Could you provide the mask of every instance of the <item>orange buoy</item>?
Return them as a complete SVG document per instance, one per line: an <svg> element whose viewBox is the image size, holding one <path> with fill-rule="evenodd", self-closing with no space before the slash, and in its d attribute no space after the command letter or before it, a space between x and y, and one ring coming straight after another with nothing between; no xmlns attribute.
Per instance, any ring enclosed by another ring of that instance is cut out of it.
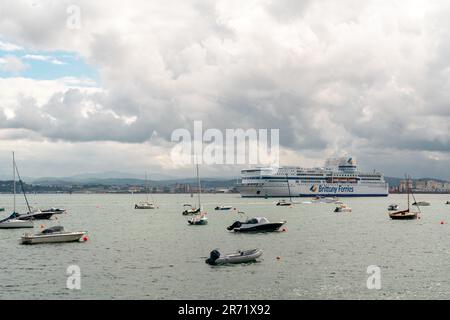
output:
<svg viewBox="0 0 450 320"><path fill-rule="evenodd" d="M41 230L43 227L44 229L44 225L40 225Z"/></svg>
<svg viewBox="0 0 450 320"><path fill-rule="evenodd" d="M440 224L443 225L446 223L443 221L441 221Z"/></svg>
<svg viewBox="0 0 450 320"><path fill-rule="evenodd" d="M279 260L282 258L279 256L277 256L276 259Z"/></svg>
<svg viewBox="0 0 450 320"><path fill-rule="evenodd" d="M86 235L84 238L83 236L83 241L85 241L85 243L88 239L88 237Z"/></svg>

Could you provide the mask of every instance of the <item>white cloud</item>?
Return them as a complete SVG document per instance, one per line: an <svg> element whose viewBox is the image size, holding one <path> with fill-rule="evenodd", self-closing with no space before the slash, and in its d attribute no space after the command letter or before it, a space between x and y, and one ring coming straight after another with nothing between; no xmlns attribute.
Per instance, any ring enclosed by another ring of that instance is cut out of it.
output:
<svg viewBox="0 0 450 320"><path fill-rule="evenodd" d="M62 65L66 64L66 63L51 56L45 55L27 54L23 56L23 59L40 61L44 61L49 62L56 65Z"/></svg>
<svg viewBox="0 0 450 320"><path fill-rule="evenodd" d="M23 50L23 48L19 46L12 43L2 41L1 39L0 42L0 51L8 51L6 52L18 51Z"/></svg>
<svg viewBox="0 0 450 320"><path fill-rule="evenodd" d="M13 73L18 73L25 70L28 66L19 58L15 56L8 55L6 56L0 57L0 70L3 71Z"/></svg>

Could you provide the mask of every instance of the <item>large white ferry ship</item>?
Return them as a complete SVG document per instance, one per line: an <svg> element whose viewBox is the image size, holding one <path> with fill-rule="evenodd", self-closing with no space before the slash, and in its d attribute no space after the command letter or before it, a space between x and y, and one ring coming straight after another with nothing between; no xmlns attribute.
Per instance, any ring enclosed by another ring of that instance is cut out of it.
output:
<svg viewBox="0 0 450 320"><path fill-rule="evenodd" d="M290 195L293 197L311 197L320 196L329 197L333 196L344 197L384 197L388 196L388 183L385 182L383 174L378 172L366 173L358 171L355 159L351 157L332 159L327 160L325 167L317 168L285 167L277 167L245 169L241 171L241 182L236 186L242 197L286 197Z"/></svg>

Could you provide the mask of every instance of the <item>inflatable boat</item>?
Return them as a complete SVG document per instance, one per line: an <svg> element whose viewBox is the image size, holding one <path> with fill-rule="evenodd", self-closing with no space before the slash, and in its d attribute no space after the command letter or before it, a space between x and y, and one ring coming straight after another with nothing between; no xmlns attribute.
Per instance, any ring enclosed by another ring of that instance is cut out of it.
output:
<svg viewBox="0 0 450 320"><path fill-rule="evenodd" d="M210 254L210 258L206 259L205 263L213 265L235 264L253 262L262 255L263 251L260 249L250 249L252 250L237 251L239 252L228 254L223 255L217 250L213 250Z"/></svg>

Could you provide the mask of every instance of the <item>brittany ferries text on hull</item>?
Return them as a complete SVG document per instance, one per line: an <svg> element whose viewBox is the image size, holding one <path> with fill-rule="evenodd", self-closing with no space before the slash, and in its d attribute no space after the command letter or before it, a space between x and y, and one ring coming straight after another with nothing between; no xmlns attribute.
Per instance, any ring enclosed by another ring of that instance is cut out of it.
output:
<svg viewBox="0 0 450 320"><path fill-rule="evenodd" d="M356 161L350 157L335 159L329 159L324 168L305 168L295 167L261 168L245 169L241 171L241 182L236 186L242 197L285 197L289 196L289 191L292 197L308 197L321 196L328 197L332 196L347 197L383 197L388 196L388 183L386 183L382 174L378 172L367 173L359 172L357 169Z"/></svg>

